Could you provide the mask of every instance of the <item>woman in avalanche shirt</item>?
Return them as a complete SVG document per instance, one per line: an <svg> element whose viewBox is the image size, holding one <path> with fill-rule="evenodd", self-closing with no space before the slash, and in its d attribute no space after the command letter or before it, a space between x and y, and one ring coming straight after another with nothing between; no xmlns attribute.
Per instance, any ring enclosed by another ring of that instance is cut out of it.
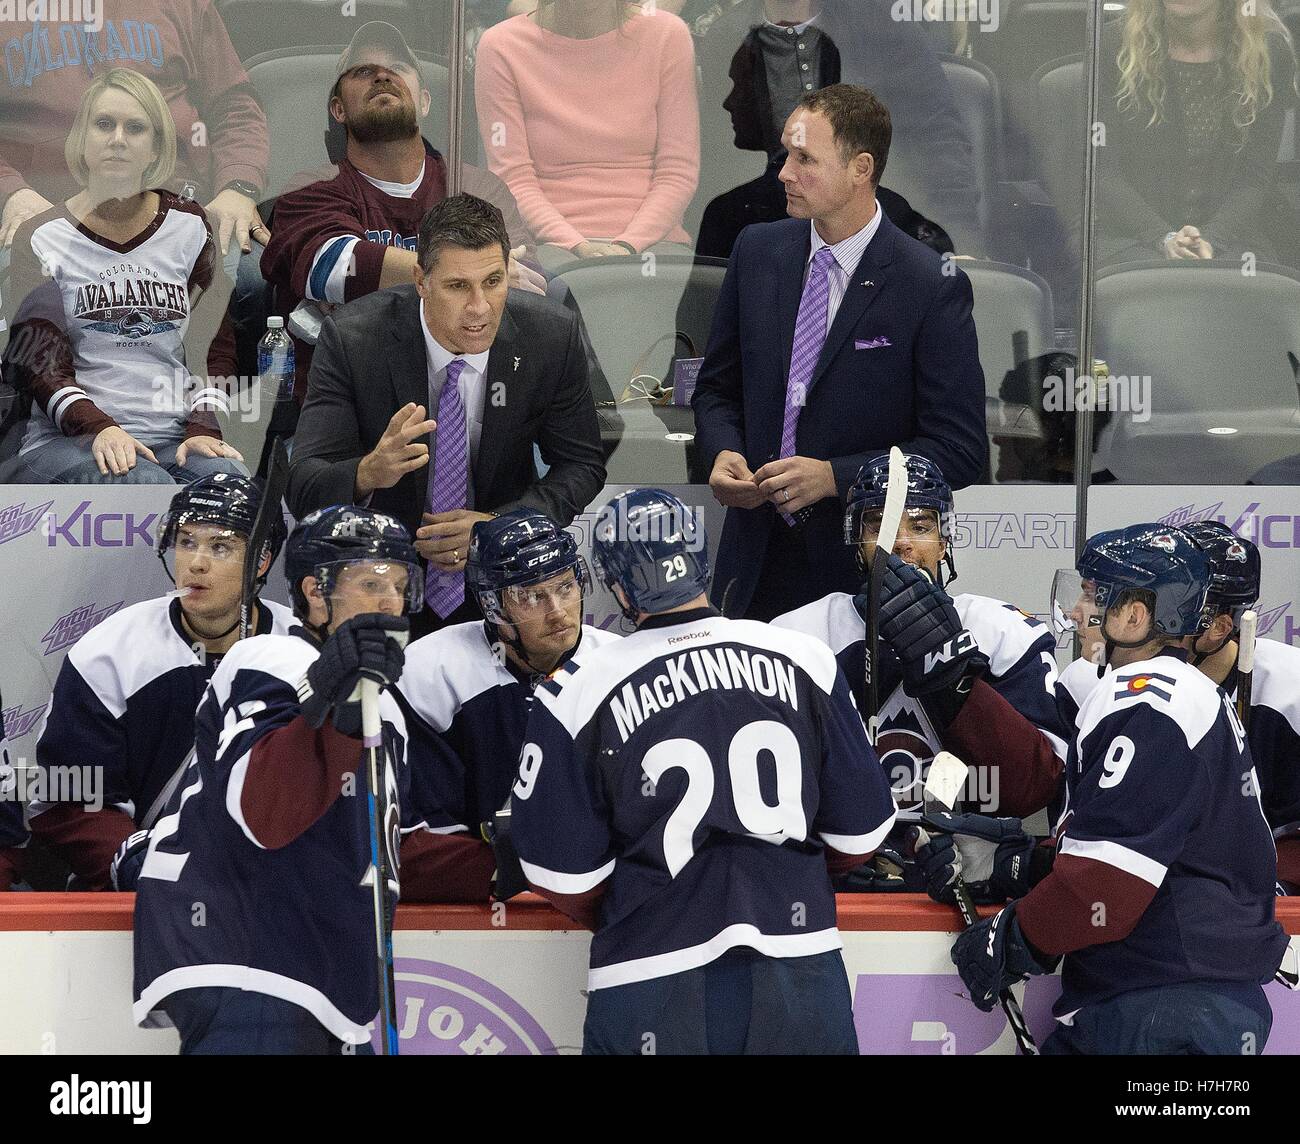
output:
<svg viewBox="0 0 1300 1144"><path fill-rule="evenodd" d="M64 483L183 483L214 472L245 473L239 453L223 442L213 412L222 396L188 374L183 343L193 304L213 281L215 249L203 209L164 190L147 189L167 182L176 164L174 121L156 84L133 70L117 68L102 75L86 90L66 145L67 165L84 189L68 201L25 222L15 239L12 269L13 331L4 356L4 375L32 405L20 452L17 481Z"/></svg>

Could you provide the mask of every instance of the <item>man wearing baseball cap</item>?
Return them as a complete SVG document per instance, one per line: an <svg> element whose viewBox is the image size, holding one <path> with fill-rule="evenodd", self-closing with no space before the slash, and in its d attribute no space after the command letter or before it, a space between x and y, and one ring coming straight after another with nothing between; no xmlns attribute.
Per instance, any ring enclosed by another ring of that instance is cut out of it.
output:
<svg viewBox="0 0 1300 1144"><path fill-rule="evenodd" d="M417 59L401 32L388 22L370 21L360 27L338 60L337 77L327 99L331 132L342 133L342 154L337 157L337 172L282 194L275 207L274 235L261 260L262 276L276 287L276 311L284 315L296 342L296 396L303 399L316 331L327 310L375 291L411 281L420 222L430 208L447 197L448 178L445 158L421 137L420 125L429 112L431 99ZM526 230L507 188L493 176L466 166L463 178L465 189L501 207L511 239L510 285L544 294L545 279L516 259L525 253Z"/></svg>

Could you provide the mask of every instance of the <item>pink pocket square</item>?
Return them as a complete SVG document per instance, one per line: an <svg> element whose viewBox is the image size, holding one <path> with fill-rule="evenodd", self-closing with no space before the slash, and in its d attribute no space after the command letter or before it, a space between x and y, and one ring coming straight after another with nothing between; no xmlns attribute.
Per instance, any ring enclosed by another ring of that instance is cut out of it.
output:
<svg viewBox="0 0 1300 1144"><path fill-rule="evenodd" d="M892 344L887 337L882 336L865 340L855 339L855 350L866 350L890 347Z"/></svg>

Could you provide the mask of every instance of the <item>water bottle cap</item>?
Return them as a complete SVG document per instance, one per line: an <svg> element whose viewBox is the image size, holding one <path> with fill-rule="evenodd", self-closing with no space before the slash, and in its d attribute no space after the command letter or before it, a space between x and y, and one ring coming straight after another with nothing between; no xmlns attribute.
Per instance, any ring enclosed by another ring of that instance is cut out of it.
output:
<svg viewBox="0 0 1300 1144"><path fill-rule="evenodd" d="M270 316L267 320L267 325L268 329L280 329L284 328L284 318L281 316Z"/></svg>

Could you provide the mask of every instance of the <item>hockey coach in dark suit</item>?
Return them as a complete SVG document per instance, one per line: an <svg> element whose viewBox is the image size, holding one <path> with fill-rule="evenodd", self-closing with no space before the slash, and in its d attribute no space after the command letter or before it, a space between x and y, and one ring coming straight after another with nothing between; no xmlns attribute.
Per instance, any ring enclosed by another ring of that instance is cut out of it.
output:
<svg viewBox="0 0 1300 1144"><path fill-rule="evenodd" d="M711 599L727 616L767 620L834 591L855 592L861 580L842 525L844 498L861 465L894 445L937 462L956 488L978 481L987 460L984 380L978 357L970 281L951 257L942 257L897 229L879 207L875 192L888 155L891 131L888 109L865 88L840 84L806 94L788 120L782 139L788 155L780 174L791 219L747 227L737 241L714 314L712 331L693 400L698 454L711 466L710 489L728 511L715 562Z"/></svg>
<svg viewBox="0 0 1300 1144"><path fill-rule="evenodd" d="M394 516L411 531L427 567L425 627L459 622L476 614L465 600L463 574L473 524L516 507L532 507L565 526L597 496L605 479L601 440L577 318L555 302L508 288L509 238L498 208L464 193L444 200L427 212L420 229L414 284L377 292L350 303L325 320L314 354L292 456L287 502L296 517L332 503L359 503ZM534 445L549 470L539 478L534 458Z"/></svg>

